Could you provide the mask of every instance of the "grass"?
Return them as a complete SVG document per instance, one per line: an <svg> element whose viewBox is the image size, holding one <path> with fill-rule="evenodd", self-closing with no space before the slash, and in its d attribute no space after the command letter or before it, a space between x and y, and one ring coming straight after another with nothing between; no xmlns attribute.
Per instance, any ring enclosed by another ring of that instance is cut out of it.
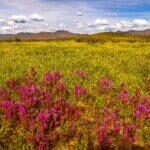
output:
<svg viewBox="0 0 150 150"><path fill-rule="evenodd" d="M110 33L107 32L103 33L99 33L91 35L86 35L78 37L76 37L76 40L79 42L88 42L90 43L101 42L101 43L109 41L116 43L121 42L127 42L131 43L140 42L150 42L150 36L135 35L131 35L122 33Z"/></svg>
<svg viewBox="0 0 150 150"><path fill-rule="evenodd" d="M144 86L143 81L149 76L150 72L150 43L144 43L140 42L132 43L124 43L126 42L115 43L107 42L102 44L100 43L91 44L87 43L80 43L73 41L61 41L57 42L0 42L0 61L1 59L0 68L0 86L7 80L13 77L18 76L20 77L24 71L29 69L30 66L34 66L41 76L46 70L54 71L52 70L59 69L66 77L68 83L73 84L77 79L73 79L72 74L74 70L79 68L85 71L92 76L90 80L89 79L89 84L100 78L104 76L108 76L114 80L118 84L123 81L136 86Z"/></svg>

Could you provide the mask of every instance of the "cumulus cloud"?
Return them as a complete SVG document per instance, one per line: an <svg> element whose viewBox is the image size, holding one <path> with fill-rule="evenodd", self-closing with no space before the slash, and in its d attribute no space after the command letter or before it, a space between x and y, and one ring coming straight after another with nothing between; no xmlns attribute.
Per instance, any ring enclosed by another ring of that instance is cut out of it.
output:
<svg viewBox="0 0 150 150"><path fill-rule="evenodd" d="M132 28L133 27L133 23L126 20L121 20L120 23L121 26L125 28Z"/></svg>
<svg viewBox="0 0 150 150"><path fill-rule="evenodd" d="M6 31L12 30L11 29L11 27L9 26L5 26L1 27L1 30Z"/></svg>
<svg viewBox="0 0 150 150"><path fill-rule="evenodd" d="M73 22L75 23L79 23L81 21L74 19Z"/></svg>
<svg viewBox="0 0 150 150"><path fill-rule="evenodd" d="M0 24L6 23L5 22L5 20L4 19L0 19Z"/></svg>
<svg viewBox="0 0 150 150"><path fill-rule="evenodd" d="M5 23L9 26L14 26L16 23L13 21L9 21Z"/></svg>
<svg viewBox="0 0 150 150"><path fill-rule="evenodd" d="M77 16L83 16L83 13L79 11L78 13L77 11Z"/></svg>
<svg viewBox="0 0 150 150"><path fill-rule="evenodd" d="M98 32L109 31L121 31L136 30L142 30L150 28L150 22L148 20L142 19L135 19L131 21L126 20L122 20L115 22L116 21L111 21L111 22L106 19L97 19L92 23L87 23L87 27L89 28L93 28L93 31L95 28L96 32L98 29Z"/></svg>
<svg viewBox="0 0 150 150"><path fill-rule="evenodd" d="M56 31L57 29L52 27L48 27L48 30L52 32Z"/></svg>
<svg viewBox="0 0 150 150"><path fill-rule="evenodd" d="M26 16L22 15L13 15L10 19L17 23L27 23L28 19Z"/></svg>
<svg viewBox="0 0 150 150"><path fill-rule="evenodd" d="M132 30L145 29L150 27L150 22L146 20L142 19L135 19L132 21L122 20L114 25L114 29L115 28L121 31L128 30Z"/></svg>
<svg viewBox="0 0 150 150"><path fill-rule="evenodd" d="M30 18L30 19L34 21L44 21L44 18L39 15L35 13L34 13L28 17Z"/></svg>
<svg viewBox="0 0 150 150"><path fill-rule="evenodd" d="M49 26L49 24L44 22L41 22L41 25L47 27Z"/></svg>
<svg viewBox="0 0 150 150"><path fill-rule="evenodd" d="M142 19L137 19L133 20L133 25L136 26L149 26L150 24L150 22L146 21L148 20Z"/></svg>
<svg viewBox="0 0 150 150"><path fill-rule="evenodd" d="M110 22L106 19L101 19L100 18L96 19L94 22L90 23L87 23L87 27L89 28L93 28L93 30L96 29L94 30L105 31L109 29L110 29L111 23L112 22ZM111 28L112 28L112 27L111 26Z"/></svg>
<svg viewBox="0 0 150 150"><path fill-rule="evenodd" d="M0 32L3 33L13 33L26 32L30 32L32 30L36 31L40 31L40 29L47 31L49 31L49 27L48 23L46 23L42 17L35 13L28 16L26 15L14 15L10 17L4 19L0 19ZM35 23L38 21L40 23Z"/></svg>
<svg viewBox="0 0 150 150"><path fill-rule="evenodd" d="M70 25L70 22L66 21L66 20L57 25L58 24L56 24L49 26L49 24L41 16L35 13L32 14L28 16L22 15L14 15L8 18L6 18L0 19L0 32L5 33L9 33L28 32L33 31L37 32L44 31L53 31L61 29L69 30L70 29L71 31L83 33L88 32L92 33L96 32L115 31L119 31L138 30L142 30L150 28L150 20L142 19L134 18L136 19L130 20L115 20L108 18L102 18L104 19L99 18L90 22L88 22L83 18L82 22L80 17L73 18L72 23L75 25ZM70 28L71 26L72 30ZM69 27L68 25L69 23Z"/></svg>
<svg viewBox="0 0 150 150"><path fill-rule="evenodd" d="M81 22L79 22L76 24L78 29L81 29L86 27L86 25Z"/></svg>
<svg viewBox="0 0 150 150"><path fill-rule="evenodd" d="M60 23L59 26L59 28L66 28L68 26L66 24L62 23Z"/></svg>
<svg viewBox="0 0 150 150"><path fill-rule="evenodd" d="M3 26L0 28L0 32L4 34L11 32L12 28L9 26Z"/></svg>
<svg viewBox="0 0 150 150"><path fill-rule="evenodd" d="M107 20L105 19L96 19L94 22L95 25L107 25L111 23Z"/></svg>
<svg viewBox="0 0 150 150"><path fill-rule="evenodd" d="M88 23L87 26L91 28L97 27L96 26L96 25L92 23Z"/></svg>
<svg viewBox="0 0 150 150"><path fill-rule="evenodd" d="M30 21L30 20L33 21L37 21L41 22L39 21L44 21L44 18L39 15L35 13L33 13L33 14L29 16L19 15L15 15L11 16L10 20L15 22L16 23L26 23Z"/></svg>

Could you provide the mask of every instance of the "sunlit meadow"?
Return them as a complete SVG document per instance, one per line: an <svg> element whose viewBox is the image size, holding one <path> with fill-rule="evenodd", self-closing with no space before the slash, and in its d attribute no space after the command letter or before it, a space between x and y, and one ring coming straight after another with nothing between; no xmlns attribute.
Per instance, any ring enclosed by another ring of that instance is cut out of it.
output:
<svg viewBox="0 0 150 150"><path fill-rule="evenodd" d="M149 149L150 143L150 62L150 43L138 42L131 43L127 42L120 42L114 43L110 42L98 43L93 43L79 42L68 40L70 41L32 42L1 42L0 45L0 131L0 148L17 150L24 149L35 149L39 150L60 149L66 150L69 149L84 149L95 150L102 149L106 150L113 149Z"/></svg>

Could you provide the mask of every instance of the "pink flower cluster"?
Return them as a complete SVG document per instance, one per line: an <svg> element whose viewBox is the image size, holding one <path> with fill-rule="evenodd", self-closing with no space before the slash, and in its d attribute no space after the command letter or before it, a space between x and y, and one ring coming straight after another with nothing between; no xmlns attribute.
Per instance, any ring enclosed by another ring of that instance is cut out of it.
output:
<svg viewBox="0 0 150 150"><path fill-rule="evenodd" d="M49 72L46 72L43 79L39 80L38 74L32 66L30 73L25 73L21 79L16 78L6 82L5 86L0 87L0 130L7 128L4 126L7 125L8 130L7 134L2 133L0 136L0 144L5 145L4 149L9 149L9 145L16 143L19 141L26 146L31 144L33 149L38 150L48 150L58 146L58 145L76 140L74 149L84 146L87 149L122 149L121 147L128 149L126 146L130 146L134 144L137 139L137 130L140 130L147 126L150 119L150 99L149 95L142 95L143 93L138 90L134 93L131 94L123 82L120 86L119 90L115 86L113 82L106 78L99 80L97 88L99 92L105 94L101 96L104 100L99 99L99 95L95 89L95 85L89 95L88 89L84 87L81 83L74 86L72 91L67 87L61 74L58 70L53 73ZM85 74L80 72L79 75L85 79ZM86 80L82 80L82 82L86 82ZM87 103L84 105L85 99Z"/></svg>
<svg viewBox="0 0 150 150"><path fill-rule="evenodd" d="M96 135L95 140L96 142L94 143L98 143L97 146L102 149L111 149L115 146L116 147L120 145L129 145L134 143L136 139L136 132L138 128L138 126L137 124L133 124L126 122L125 118L121 115L120 110L116 107L112 110L111 108L107 107L103 110L102 115L102 120L96 119L95 126Z"/></svg>
<svg viewBox="0 0 150 150"><path fill-rule="evenodd" d="M88 75L82 70L76 70L76 72L75 72L77 76L81 77L83 79L87 79L88 77Z"/></svg>
<svg viewBox="0 0 150 150"><path fill-rule="evenodd" d="M60 139L64 133L64 137L68 135L68 137L71 131L74 136L75 132L72 132L72 124L76 123L80 116L81 110L75 105L71 105L67 99L66 100L67 94L67 89L62 79L62 76L58 70L52 74L49 72L46 73L42 81L37 80L37 75L34 69L35 68L31 68L31 74L25 73L22 80L14 79L7 82L6 86L0 89L0 119L8 122L12 126L14 131L14 135L11 132L10 139L13 136L18 136L16 131L18 131L24 128L26 135L23 137L26 144L32 144L36 150L48 149L52 148ZM61 133L57 132L57 128L63 127L67 123L69 127L67 131Z"/></svg>
<svg viewBox="0 0 150 150"><path fill-rule="evenodd" d="M45 82L48 84L54 84L59 80L60 80L62 76L59 71L60 70L56 70L52 75L49 71L45 74Z"/></svg>
<svg viewBox="0 0 150 150"><path fill-rule="evenodd" d="M113 82L106 78L104 78L98 81L99 91L103 93L106 93L115 88L114 84L113 83Z"/></svg>
<svg viewBox="0 0 150 150"><path fill-rule="evenodd" d="M77 99L82 97L86 95L87 93L87 89L83 87L79 84L77 84L74 88L74 95Z"/></svg>
<svg viewBox="0 0 150 150"><path fill-rule="evenodd" d="M137 118L141 118L150 120L150 103L148 98L145 98L144 101L138 104L135 109L135 117Z"/></svg>
<svg viewBox="0 0 150 150"><path fill-rule="evenodd" d="M129 94L127 89L126 88L124 83L123 82L120 86L120 97L123 105L126 105L128 103L129 99Z"/></svg>

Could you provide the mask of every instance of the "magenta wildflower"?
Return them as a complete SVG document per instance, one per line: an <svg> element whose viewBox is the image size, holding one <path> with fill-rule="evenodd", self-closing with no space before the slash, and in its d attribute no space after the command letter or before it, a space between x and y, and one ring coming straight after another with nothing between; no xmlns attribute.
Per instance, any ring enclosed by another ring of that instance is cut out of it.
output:
<svg viewBox="0 0 150 150"><path fill-rule="evenodd" d="M45 82L48 83L52 83L53 79L54 79L53 75L49 72L48 71L45 75Z"/></svg>
<svg viewBox="0 0 150 150"><path fill-rule="evenodd" d="M54 76L53 74L55 81L56 79L56 81L61 79L62 76L59 70L57 70L54 72Z"/></svg>
<svg viewBox="0 0 150 150"><path fill-rule="evenodd" d="M124 123L124 126L123 137L125 141L125 142L134 143L136 139L135 134L136 134L137 126L135 125L131 125L127 123Z"/></svg>
<svg viewBox="0 0 150 150"><path fill-rule="evenodd" d="M103 123L101 127L100 128L99 142L100 146L105 149L107 149L111 148L112 144L112 142L110 138L109 139L108 130L106 123Z"/></svg>
<svg viewBox="0 0 150 150"><path fill-rule="evenodd" d="M139 104L136 106L135 115L136 118L141 118L142 116L145 120L147 118L148 119L150 115L150 106L148 101L146 99L144 102Z"/></svg>
<svg viewBox="0 0 150 150"><path fill-rule="evenodd" d="M28 122L28 116L29 118L28 113L26 107L24 104L19 104L18 107L18 114L19 118L21 121L21 122L25 123L23 122Z"/></svg>
<svg viewBox="0 0 150 150"><path fill-rule="evenodd" d="M15 120L17 117L18 107L18 103L17 105L16 100L9 100L2 102L1 106L2 105L3 112L4 110L4 115L6 118L6 119L14 121L12 120Z"/></svg>
<svg viewBox="0 0 150 150"><path fill-rule="evenodd" d="M86 95L87 93L87 89L83 87L79 84L75 86L74 89L74 94L76 98L80 98Z"/></svg>
<svg viewBox="0 0 150 150"><path fill-rule="evenodd" d="M83 79L87 79L88 77L88 75L82 70L78 70L75 72L77 76L81 77Z"/></svg>
<svg viewBox="0 0 150 150"><path fill-rule="evenodd" d="M99 80L98 85L99 83L99 91L105 93L106 93L111 90L115 88L115 87L112 81L111 81L106 78L102 78L104 79Z"/></svg>
<svg viewBox="0 0 150 150"><path fill-rule="evenodd" d="M124 90L120 92L120 97L123 104L126 105L129 99L129 95L127 90Z"/></svg>
<svg viewBox="0 0 150 150"><path fill-rule="evenodd" d="M112 81L111 81L106 78L101 79L98 83L99 92L106 94L100 95L96 95L98 91L95 91L95 85L91 88L91 93L89 94L87 89L80 84L77 84L72 91L68 88L64 82L63 77L58 70L53 73L47 72L42 80L38 79L37 72L31 67L31 72L26 74L20 79L15 78L7 82L5 86L0 88L0 121L1 135L0 142L1 146L6 145L5 149L9 149L9 146L14 144L18 138L24 145L29 146L36 150L42 150L57 149L58 144L66 143L77 140L75 143L82 144L88 149L115 149L116 147L120 148L120 144L124 146L131 145L136 141L137 129L140 128L144 131L147 127L150 116L150 102L148 92L146 91L148 96L143 96L144 92L143 93L138 90L131 96L124 84L121 84L120 89L117 94L117 89L113 90L115 87ZM83 79L87 79L87 75L81 69L76 74ZM123 108L117 100L119 95L121 100L124 105L128 104L128 106ZM73 95L78 100L73 102ZM76 149L76 144L72 147Z"/></svg>

